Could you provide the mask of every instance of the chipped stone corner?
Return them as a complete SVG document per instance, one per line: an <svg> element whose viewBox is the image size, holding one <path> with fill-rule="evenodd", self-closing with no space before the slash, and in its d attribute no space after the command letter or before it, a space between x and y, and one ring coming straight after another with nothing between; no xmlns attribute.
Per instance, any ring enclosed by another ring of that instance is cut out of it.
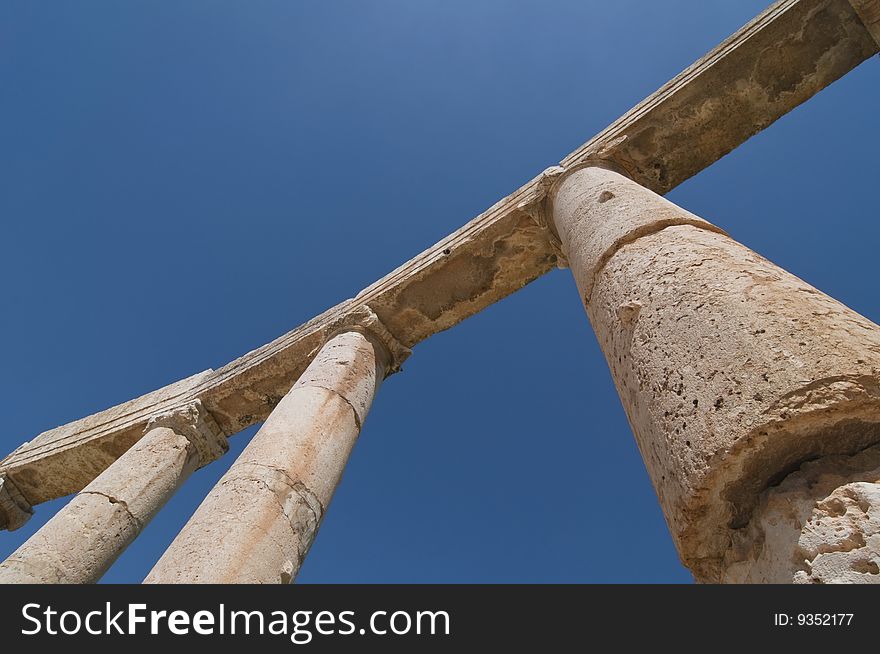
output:
<svg viewBox="0 0 880 654"><path fill-rule="evenodd" d="M387 353L388 367L387 376L400 371L402 364L411 354L411 350L402 343L389 331L369 305L364 304L356 307L329 325L326 330L325 343L340 333L346 331L358 331L372 337L381 343Z"/></svg>
<svg viewBox="0 0 880 654"><path fill-rule="evenodd" d="M15 485L6 475L0 473L0 530L5 529L11 531L18 529L28 521L33 513L32 507Z"/></svg>
<svg viewBox="0 0 880 654"><path fill-rule="evenodd" d="M880 445L874 445L853 455L833 455L806 462L776 485L764 490L749 523L734 534L732 546L726 554L720 580L726 583L855 583L880 584Z"/></svg>
<svg viewBox="0 0 880 654"><path fill-rule="evenodd" d="M153 429L163 427L168 428L186 437L197 451L199 459L200 468L222 457L229 449L227 437L200 400L196 399L192 403L152 417L144 430L144 435Z"/></svg>

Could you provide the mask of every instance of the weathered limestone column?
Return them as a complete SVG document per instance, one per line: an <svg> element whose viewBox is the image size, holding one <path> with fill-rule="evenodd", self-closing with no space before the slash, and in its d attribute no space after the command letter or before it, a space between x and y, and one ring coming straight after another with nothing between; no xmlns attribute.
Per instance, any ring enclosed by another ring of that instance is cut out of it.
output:
<svg viewBox="0 0 880 654"><path fill-rule="evenodd" d="M221 456L228 448L227 440L199 401L182 409L152 418L142 438L87 486L47 523L0 565L0 583L93 583L98 580L193 471Z"/></svg>
<svg viewBox="0 0 880 654"><path fill-rule="evenodd" d="M880 461L876 445L880 440L880 327L726 236L722 231L602 164L578 168L547 171L553 184L544 206L604 353L682 560L700 581L877 581L880 558Z"/></svg>
<svg viewBox="0 0 880 654"><path fill-rule="evenodd" d="M371 313L357 324L349 324L329 339L223 478L219 481L146 578L144 583L290 583L295 578L334 492L380 383L408 354Z"/></svg>

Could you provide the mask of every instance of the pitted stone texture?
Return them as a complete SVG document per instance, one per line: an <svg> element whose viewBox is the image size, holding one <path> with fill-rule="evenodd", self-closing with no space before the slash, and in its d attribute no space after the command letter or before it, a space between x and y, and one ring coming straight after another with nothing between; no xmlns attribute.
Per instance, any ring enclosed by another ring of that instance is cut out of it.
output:
<svg viewBox="0 0 880 654"><path fill-rule="evenodd" d="M144 581L148 583L289 583L295 578L340 479L374 395L388 367L385 349L361 332L353 331L339 334L327 342L289 393L284 397L240 456L211 492Z"/></svg>
<svg viewBox="0 0 880 654"><path fill-rule="evenodd" d="M32 508L12 481L3 475L0 475L0 530L6 529L11 531L17 529L26 523L30 518L32 514Z"/></svg>
<svg viewBox="0 0 880 654"><path fill-rule="evenodd" d="M200 458L189 438L168 427L153 427L138 442L95 479L6 560L0 566L0 583L94 583L100 578L189 475L199 466Z"/></svg>
<svg viewBox="0 0 880 654"><path fill-rule="evenodd" d="M368 306L404 346L411 347L434 334L450 328L510 294L552 269L557 261L556 243L530 215L543 194L545 175L538 176L358 294L269 343L221 367L41 435L0 463L32 505L80 490L139 438L148 419L157 413L201 397L227 435L263 421L305 369L313 353L325 342L328 328L357 308ZM848 0L780 0L559 162L566 170L595 158L612 159L642 185L662 194L667 192L723 156L877 52L877 46ZM855 5L871 4L877 0L851 0Z"/></svg>
<svg viewBox="0 0 880 654"><path fill-rule="evenodd" d="M645 235L672 225L691 224L711 231L724 232L703 219L677 206L619 173L599 165L594 165L573 170L562 175L548 196L548 210L551 216L584 216L597 212L603 214L601 219L577 221L565 220L555 221L554 225L563 245L563 249L585 302L589 302L597 275L612 255L625 244ZM651 211L643 210L649 206Z"/></svg>
<svg viewBox="0 0 880 654"><path fill-rule="evenodd" d="M738 528L747 521L759 493L786 471L815 456L856 451L880 440L880 336L877 326L726 237L689 226L673 226L622 247L601 273L588 313L597 333L682 556L700 579L714 580L716 559L727 547L727 528Z"/></svg>
<svg viewBox="0 0 880 654"><path fill-rule="evenodd" d="M725 558L724 583L880 583L880 447L875 446L853 456L833 456L806 463L780 483L764 492L748 526L734 534L733 545Z"/></svg>
<svg viewBox="0 0 880 654"><path fill-rule="evenodd" d="M583 189L593 201L554 205L554 219L565 244L584 242L588 234L614 234L618 249L590 248L569 251L578 287L595 279L587 309L683 561L701 581L718 581L732 532L746 524L761 492L806 460L824 455L856 452L880 440L880 327L727 237L693 224L684 210L687 224L644 230L656 213L664 220L676 207L652 193L624 193L612 186L612 198ZM618 227L595 227L601 222L618 222ZM622 178L617 185L635 184Z"/></svg>

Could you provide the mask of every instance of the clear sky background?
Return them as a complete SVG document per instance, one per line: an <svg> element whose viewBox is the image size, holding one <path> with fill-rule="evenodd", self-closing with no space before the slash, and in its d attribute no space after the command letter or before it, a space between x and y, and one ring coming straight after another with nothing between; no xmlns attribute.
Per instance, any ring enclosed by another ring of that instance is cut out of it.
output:
<svg viewBox="0 0 880 654"><path fill-rule="evenodd" d="M300 1L126 1L38 2L7 0L0 5L0 340L3 344L1 456L43 431L239 357L355 293L460 226L582 143L763 10L762 0ZM569 271L556 270L475 317L417 346L404 371L384 384L299 580L303 582L690 582L677 554ZM875 321L880 320L877 280L880 61L875 57L709 169L670 193L670 199L730 231L732 236ZM232 437L230 455L195 474L104 579L138 583L256 429ZM0 557L14 550L67 500L40 505L27 527L0 535Z"/></svg>

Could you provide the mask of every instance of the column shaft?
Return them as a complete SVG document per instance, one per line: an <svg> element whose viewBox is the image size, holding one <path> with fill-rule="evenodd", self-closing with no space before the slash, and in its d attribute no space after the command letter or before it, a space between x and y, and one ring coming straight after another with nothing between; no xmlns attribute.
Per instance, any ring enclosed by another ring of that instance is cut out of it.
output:
<svg viewBox="0 0 880 654"><path fill-rule="evenodd" d="M762 551L776 549L775 557L794 561L783 575L809 574L812 563L793 543L786 544L750 524L763 495L809 460L857 454L880 441L880 327L729 238L719 229L612 170L593 166L569 171L554 184L547 207L606 359L683 561L701 581L732 580L727 569L750 564ZM880 498L873 496L870 512L880 510ZM859 561L874 556L868 548Z"/></svg>
<svg viewBox="0 0 880 654"><path fill-rule="evenodd" d="M144 436L76 496L48 522L0 565L0 583L94 583L98 580L193 471L226 451L226 439L198 403L177 412L158 417L149 424Z"/></svg>
<svg viewBox="0 0 880 654"><path fill-rule="evenodd" d="M376 338L360 331L345 331L330 339L272 413L236 461L210 493L147 577L145 583L289 583L295 578L335 490L375 394L389 368L389 353Z"/></svg>

